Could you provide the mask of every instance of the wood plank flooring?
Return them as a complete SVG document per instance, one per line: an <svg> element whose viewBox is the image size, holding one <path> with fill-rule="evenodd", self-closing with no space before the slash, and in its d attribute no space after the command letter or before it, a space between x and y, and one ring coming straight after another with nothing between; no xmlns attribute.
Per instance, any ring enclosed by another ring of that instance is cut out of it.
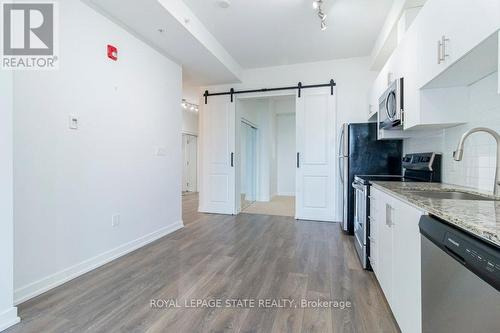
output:
<svg viewBox="0 0 500 333"><path fill-rule="evenodd" d="M343 235L338 224L300 221L287 217L241 214L235 217L197 213L197 194L183 195L185 228L18 306L22 322L6 332L177 332L399 332L372 272L361 270L351 237ZM351 308L267 308L263 307L229 308L184 308L184 301L196 299L219 299L225 302L232 299L251 299L255 300L278 299L336 300L353 302ZM182 307L155 309L150 306L151 299L177 299Z"/></svg>

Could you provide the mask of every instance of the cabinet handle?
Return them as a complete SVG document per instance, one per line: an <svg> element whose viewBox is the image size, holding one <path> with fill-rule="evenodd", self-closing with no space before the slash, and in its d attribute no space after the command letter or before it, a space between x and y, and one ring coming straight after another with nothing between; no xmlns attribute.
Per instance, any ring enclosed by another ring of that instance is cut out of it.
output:
<svg viewBox="0 0 500 333"><path fill-rule="evenodd" d="M441 54L442 48L442 44L441 40L438 40L437 43L437 64L441 64L442 60L442 56Z"/></svg>
<svg viewBox="0 0 500 333"><path fill-rule="evenodd" d="M443 35L441 39L442 40L438 40L438 64L440 64L446 60L446 57L449 57L449 54L447 54L446 49L446 43L450 41L451 40L444 35Z"/></svg>
<svg viewBox="0 0 500 333"><path fill-rule="evenodd" d="M442 37L442 61L444 62L446 59L446 57L449 57L449 53L448 55L446 49L446 44L451 40L444 35Z"/></svg>
<svg viewBox="0 0 500 333"><path fill-rule="evenodd" d="M230 161L231 167L234 167L234 154L235 153L231 152L230 157Z"/></svg>
<svg viewBox="0 0 500 333"><path fill-rule="evenodd" d="M389 228L390 227L394 225L392 219L392 206L391 208L390 204L386 204L386 224Z"/></svg>
<svg viewBox="0 0 500 333"><path fill-rule="evenodd" d="M297 152L296 157L296 167L299 168L300 168L300 154L301 153Z"/></svg>

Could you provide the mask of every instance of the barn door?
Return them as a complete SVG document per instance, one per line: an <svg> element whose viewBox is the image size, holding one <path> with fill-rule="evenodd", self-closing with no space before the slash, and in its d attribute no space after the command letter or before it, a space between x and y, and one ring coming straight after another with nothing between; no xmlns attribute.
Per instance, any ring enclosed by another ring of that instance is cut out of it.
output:
<svg viewBox="0 0 500 333"><path fill-rule="evenodd" d="M202 162L200 196L200 204L199 208L200 212L227 214L235 214L235 110L235 103L231 103L229 96L213 96L208 99L208 103L203 106L200 116L201 124L201 154Z"/></svg>
<svg viewBox="0 0 500 333"><path fill-rule="evenodd" d="M301 97L296 99L296 141L297 150L296 171L296 218L301 219L323 221L334 221L335 195L334 186L335 182L334 178L336 165L334 141L335 135L335 97L331 93L330 88L319 88L302 90Z"/></svg>

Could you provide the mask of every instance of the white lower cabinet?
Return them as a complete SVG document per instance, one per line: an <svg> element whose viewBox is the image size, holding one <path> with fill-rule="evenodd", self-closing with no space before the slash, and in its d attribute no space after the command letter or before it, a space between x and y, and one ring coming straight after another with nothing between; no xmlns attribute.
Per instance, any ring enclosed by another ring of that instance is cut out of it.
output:
<svg viewBox="0 0 500 333"><path fill-rule="evenodd" d="M402 332L407 333L421 333L421 292L420 235L418 225L420 217L426 213L384 192L371 187L370 232L374 231L375 242L371 242L371 257L374 252L375 265L374 272Z"/></svg>

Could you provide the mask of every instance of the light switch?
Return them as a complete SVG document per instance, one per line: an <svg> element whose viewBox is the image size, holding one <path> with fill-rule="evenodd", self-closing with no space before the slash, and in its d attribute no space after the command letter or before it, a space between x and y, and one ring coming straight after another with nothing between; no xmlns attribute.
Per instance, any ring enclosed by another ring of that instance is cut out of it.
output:
<svg viewBox="0 0 500 333"><path fill-rule="evenodd" d="M69 129L76 130L78 129L78 118L76 116L70 115L69 118Z"/></svg>
<svg viewBox="0 0 500 333"><path fill-rule="evenodd" d="M119 226L121 222L121 218L119 214L115 214L117 215L112 215L112 224L111 222L112 227L117 227Z"/></svg>
<svg viewBox="0 0 500 333"><path fill-rule="evenodd" d="M167 152L166 148L162 147L160 147L156 149L156 156L166 156Z"/></svg>

